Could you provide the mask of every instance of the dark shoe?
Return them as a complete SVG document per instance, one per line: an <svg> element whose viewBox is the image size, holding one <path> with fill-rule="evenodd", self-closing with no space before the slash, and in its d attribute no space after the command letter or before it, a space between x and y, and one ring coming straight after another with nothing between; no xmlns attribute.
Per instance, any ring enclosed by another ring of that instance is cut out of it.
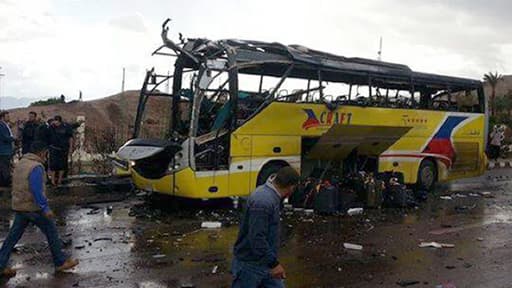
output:
<svg viewBox="0 0 512 288"><path fill-rule="evenodd" d="M15 270L11 268L5 268L0 274L0 278L10 278L15 277L17 273L16 270Z"/></svg>
<svg viewBox="0 0 512 288"><path fill-rule="evenodd" d="M60 266L56 268L56 272L62 272L71 269L75 267L79 264L79 261L77 259L73 259L69 258Z"/></svg>

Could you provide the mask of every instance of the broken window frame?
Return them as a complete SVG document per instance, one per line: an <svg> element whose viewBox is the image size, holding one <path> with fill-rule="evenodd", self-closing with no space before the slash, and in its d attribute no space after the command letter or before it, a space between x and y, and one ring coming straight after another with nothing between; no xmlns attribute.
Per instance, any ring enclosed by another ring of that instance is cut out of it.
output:
<svg viewBox="0 0 512 288"><path fill-rule="evenodd" d="M175 72L173 76L173 82L172 103L179 103L179 92L182 83L183 68L193 68L198 70L207 66L207 60L222 59L227 60L228 66L223 70L229 74L229 90L234 102L232 122L229 128L233 131L237 126L236 115L238 107L238 84L237 77L238 73L246 73L260 76L259 94L263 94L262 85L265 76L281 76L281 82L269 94L261 108L256 110L255 115L273 101L280 100L275 95L282 83L288 78L296 78L308 80L305 96L306 103L312 103L325 102L322 86L323 81L332 82L341 82L349 85L348 100L340 105L358 105L352 100L353 86L361 86L367 83L369 91L369 98L373 97L372 86L376 89L386 89L385 107L389 107L390 99L389 90L395 89L403 91L409 90L411 105L410 109L421 109L429 110L416 103L415 92L424 93L428 90L432 95L439 91L442 83L450 83L456 91L471 88L477 89L480 110L485 112L485 97L482 93L481 82L473 80L430 74L414 72L404 65L357 58L347 58L305 48L298 46L286 46L276 43L267 43L255 41L233 40L210 41L205 39L188 39L177 44L168 39L168 20L162 26L162 39L164 44L154 51L152 55L159 55L177 57L175 64ZM178 105L172 105L171 131L175 131L178 120ZM320 101L315 100L312 95L311 80L319 80ZM288 66L286 72L280 75L271 69L260 68L265 65ZM141 95L142 100L138 108L138 115L144 108L144 100ZM259 71L247 71L252 67L260 67ZM136 123L136 134L140 131L140 124ZM174 53L163 52L164 48L171 49ZM373 79L380 79L381 84L375 84ZM398 80L403 84L393 84L394 79ZM136 121L142 120L139 115ZM420 95L419 103L423 101ZM193 132L187 136L194 136Z"/></svg>

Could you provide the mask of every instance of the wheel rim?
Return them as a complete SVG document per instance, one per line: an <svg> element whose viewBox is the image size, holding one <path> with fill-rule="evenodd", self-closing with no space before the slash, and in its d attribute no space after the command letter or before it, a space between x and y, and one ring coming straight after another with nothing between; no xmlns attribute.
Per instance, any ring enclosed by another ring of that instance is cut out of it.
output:
<svg viewBox="0 0 512 288"><path fill-rule="evenodd" d="M434 172L432 168L432 167L427 166L421 169L421 181L424 186L428 188L429 187L433 184L434 178Z"/></svg>

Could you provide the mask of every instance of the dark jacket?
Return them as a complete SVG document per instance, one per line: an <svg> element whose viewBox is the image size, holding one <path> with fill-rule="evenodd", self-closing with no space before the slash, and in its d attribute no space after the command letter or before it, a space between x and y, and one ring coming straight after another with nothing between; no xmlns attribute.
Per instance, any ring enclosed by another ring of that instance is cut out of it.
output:
<svg viewBox="0 0 512 288"><path fill-rule="evenodd" d="M63 123L59 126L49 126L49 136L50 134L49 140L50 148L63 151L66 151L70 149L70 140L73 136L73 131L70 125L66 123Z"/></svg>
<svg viewBox="0 0 512 288"><path fill-rule="evenodd" d="M281 198L270 182L258 187L249 197L240 225L239 235L234 248L234 255L237 260L259 266L259 267L272 268L278 264L277 259L279 243Z"/></svg>
<svg viewBox="0 0 512 288"><path fill-rule="evenodd" d="M22 153L25 154L29 152L30 152L30 148L33 142L35 141L38 127L41 124L35 121L27 121L24 125L22 131L21 130L22 140Z"/></svg>
<svg viewBox="0 0 512 288"><path fill-rule="evenodd" d="M35 135L35 140L38 141L42 142L46 144L46 146L49 146L50 140L50 130L49 125L45 122L43 122L37 127Z"/></svg>
<svg viewBox="0 0 512 288"><path fill-rule="evenodd" d="M13 143L15 140L11 134L9 128L5 122L0 120L0 155L5 156L9 156L13 155L14 150Z"/></svg>

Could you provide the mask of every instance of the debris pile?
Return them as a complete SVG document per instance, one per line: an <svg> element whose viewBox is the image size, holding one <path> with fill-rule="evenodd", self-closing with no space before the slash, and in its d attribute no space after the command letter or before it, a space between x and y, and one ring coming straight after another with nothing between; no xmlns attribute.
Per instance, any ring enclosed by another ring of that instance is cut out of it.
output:
<svg viewBox="0 0 512 288"><path fill-rule="evenodd" d="M358 215L363 213L361 206L379 209L383 207L404 208L417 206L418 202L426 199L426 191L418 191L415 192L404 185L403 174L395 172L386 172L377 174L375 177L373 173L362 172L348 175L342 179L338 176L318 178L310 177L300 184L294 193L290 197L289 202L295 209L314 209L315 212L321 214L347 213L349 215Z"/></svg>

